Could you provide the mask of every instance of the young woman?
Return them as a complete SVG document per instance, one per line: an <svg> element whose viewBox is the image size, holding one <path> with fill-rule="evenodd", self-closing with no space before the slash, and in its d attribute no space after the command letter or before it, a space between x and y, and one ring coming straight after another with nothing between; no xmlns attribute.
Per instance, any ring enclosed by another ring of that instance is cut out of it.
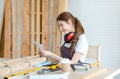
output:
<svg viewBox="0 0 120 79"><path fill-rule="evenodd" d="M88 44L85 34L84 29L82 25L79 20L75 17L69 12L64 12L60 14L57 18L58 28L59 26L60 31L64 32L65 33L64 38L64 43L61 47L60 49L61 51L61 57L55 54L50 51L43 51L43 53L40 53L41 51L38 53L41 55L39 56L44 56L53 58L59 61L63 59L64 58L69 58L71 60L71 64L77 63L78 61L83 62L85 61L86 56L88 48Z"/></svg>

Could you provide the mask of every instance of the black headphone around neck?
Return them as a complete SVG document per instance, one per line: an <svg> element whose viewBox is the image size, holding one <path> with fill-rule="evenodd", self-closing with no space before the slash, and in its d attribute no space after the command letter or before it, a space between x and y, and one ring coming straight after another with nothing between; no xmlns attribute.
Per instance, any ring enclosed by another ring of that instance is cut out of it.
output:
<svg viewBox="0 0 120 79"><path fill-rule="evenodd" d="M69 33L64 35L64 39L65 43L70 43L71 41L74 37L75 33L73 32L69 32Z"/></svg>

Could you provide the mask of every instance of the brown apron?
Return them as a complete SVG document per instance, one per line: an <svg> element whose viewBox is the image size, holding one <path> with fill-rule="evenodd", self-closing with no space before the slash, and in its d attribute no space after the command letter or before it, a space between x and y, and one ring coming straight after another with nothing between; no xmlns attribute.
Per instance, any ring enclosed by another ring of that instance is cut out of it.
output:
<svg viewBox="0 0 120 79"><path fill-rule="evenodd" d="M66 44L64 43L61 47L60 49L61 55L63 58L69 58L71 60L73 56L73 55L75 52L76 51L71 52L69 48L64 46Z"/></svg>
<svg viewBox="0 0 120 79"><path fill-rule="evenodd" d="M69 48L64 46L65 43L61 46L60 51L63 58L69 58L71 60L73 56L74 52L75 54L75 49L72 53ZM79 60L76 64L71 64L71 66L74 72L76 70L74 66L74 65L81 66L85 67L85 70L88 70L87 66L85 64L89 65L90 69L91 67L92 66L88 63L84 63Z"/></svg>

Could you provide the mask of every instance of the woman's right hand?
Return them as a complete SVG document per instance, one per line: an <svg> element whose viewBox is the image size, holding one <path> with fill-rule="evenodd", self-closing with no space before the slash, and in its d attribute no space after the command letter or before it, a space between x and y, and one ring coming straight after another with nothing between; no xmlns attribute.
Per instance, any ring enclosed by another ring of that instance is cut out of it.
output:
<svg viewBox="0 0 120 79"><path fill-rule="evenodd" d="M40 57L44 57L44 54L39 50L38 54Z"/></svg>

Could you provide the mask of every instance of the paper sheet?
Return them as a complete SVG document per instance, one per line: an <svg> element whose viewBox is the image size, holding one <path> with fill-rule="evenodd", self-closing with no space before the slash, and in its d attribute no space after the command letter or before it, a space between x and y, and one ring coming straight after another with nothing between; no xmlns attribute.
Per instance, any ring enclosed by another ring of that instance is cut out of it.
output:
<svg viewBox="0 0 120 79"><path fill-rule="evenodd" d="M34 42L37 47L38 47L40 52L43 53L44 49L43 45L35 41Z"/></svg>

